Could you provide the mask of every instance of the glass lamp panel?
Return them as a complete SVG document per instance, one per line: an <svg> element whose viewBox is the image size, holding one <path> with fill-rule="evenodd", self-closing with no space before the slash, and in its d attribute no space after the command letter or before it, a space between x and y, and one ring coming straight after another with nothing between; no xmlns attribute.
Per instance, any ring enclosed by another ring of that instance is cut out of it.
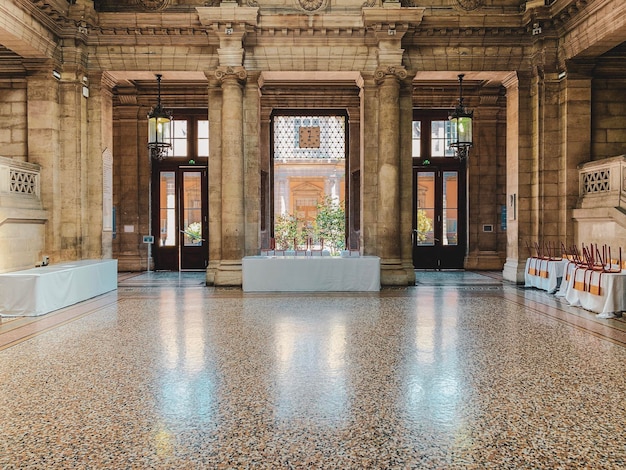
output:
<svg viewBox="0 0 626 470"><path fill-rule="evenodd" d="M466 144L472 144L472 117L459 117L457 120L458 142Z"/></svg>

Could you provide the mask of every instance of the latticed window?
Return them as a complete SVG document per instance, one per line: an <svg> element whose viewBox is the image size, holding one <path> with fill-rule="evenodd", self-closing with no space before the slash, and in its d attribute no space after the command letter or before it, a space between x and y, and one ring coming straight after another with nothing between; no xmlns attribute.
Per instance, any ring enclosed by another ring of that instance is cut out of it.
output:
<svg viewBox="0 0 626 470"><path fill-rule="evenodd" d="M346 120L345 116L276 116L274 120L274 158L278 160L311 158L318 159L345 159L345 136ZM312 130L306 135L309 139L304 143L302 130Z"/></svg>
<svg viewBox="0 0 626 470"><path fill-rule="evenodd" d="M606 192L610 191L610 169L605 169L596 171L583 174L583 179L582 184L583 188L583 194L589 194L593 193Z"/></svg>

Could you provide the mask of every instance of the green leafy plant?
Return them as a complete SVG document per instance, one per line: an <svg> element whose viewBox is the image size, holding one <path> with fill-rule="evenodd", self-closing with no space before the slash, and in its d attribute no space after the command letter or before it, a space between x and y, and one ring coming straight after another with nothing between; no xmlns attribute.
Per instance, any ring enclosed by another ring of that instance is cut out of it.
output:
<svg viewBox="0 0 626 470"><path fill-rule="evenodd" d="M282 214L274 218L274 236L276 249L295 249L294 244L294 240L298 235L298 229L297 231L298 222L297 218L290 214Z"/></svg>
<svg viewBox="0 0 626 470"><path fill-rule="evenodd" d="M332 255L337 255L345 246L345 211L343 203L337 203L329 196L325 196L323 200L317 204L317 214L314 227L315 236L324 240L324 247L329 249Z"/></svg>
<svg viewBox="0 0 626 470"><path fill-rule="evenodd" d="M202 227L200 222L196 222L189 224L186 229L185 232L193 241L198 240L202 238Z"/></svg>
<svg viewBox="0 0 626 470"><path fill-rule="evenodd" d="M426 240L428 235L427 234L433 230L433 220L426 215L426 211L422 209L418 209L417 216L417 235L418 241L422 242Z"/></svg>

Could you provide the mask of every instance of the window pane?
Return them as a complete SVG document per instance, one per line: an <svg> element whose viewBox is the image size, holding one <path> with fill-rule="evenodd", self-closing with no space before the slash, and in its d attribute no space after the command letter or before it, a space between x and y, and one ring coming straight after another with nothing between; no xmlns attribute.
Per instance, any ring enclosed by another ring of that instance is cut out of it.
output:
<svg viewBox="0 0 626 470"><path fill-rule="evenodd" d="M188 156L187 133L187 127L188 123L187 120L174 120L174 133L172 141L172 151L171 156L178 157L184 157Z"/></svg>
<svg viewBox="0 0 626 470"><path fill-rule="evenodd" d="M422 246L435 245L434 231L435 203L435 172L418 172L417 187L418 192L417 199L417 245Z"/></svg>
<svg viewBox="0 0 626 470"><path fill-rule="evenodd" d="M198 137L197 142L197 157L209 157L209 124L208 120L199 120L197 123L197 133Z"/></svg>
<svg viewBox="0 0 626 470"><path fill-rule="evenodd" d="M160 226L159 241L161 246L176 246L176 212L175 189L175 172L160 172L160 206L159 210L160 216Z"/></svg>
<svg viewBox="0 0 626 470"><path fill-rule="evenodd" d="M454 157L454 151L449 147L450 145L453 130L450 121L447 120L431 121L431 157Z"/></svg>
<svg viewBox="0 0 626 470"><path fill-rule="evenodd" d="M412 132L412 157L421 157L421 121L413 121Z"/></svg>
<svg viewBox="0 0 626 470"><path fill-rule="evenodd" d="M456 171L443 173L443 199L444 203L442 219L444 223L443 232L443 245L457 245L458 243L458 193L458 175Z"/></svg>
<svg viewBox="0 0 626 470"><path fill-rule="evenodd" d="M202 226L201 189L201 172L185 172L183 179L184 201L183 220L184 246L201 246L203 241Z"/></svg>

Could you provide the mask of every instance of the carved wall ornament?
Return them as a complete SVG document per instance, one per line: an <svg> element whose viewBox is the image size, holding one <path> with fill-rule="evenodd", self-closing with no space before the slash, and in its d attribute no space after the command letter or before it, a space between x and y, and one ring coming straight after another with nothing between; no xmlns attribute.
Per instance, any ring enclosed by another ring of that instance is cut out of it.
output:
<svg viewBox="0 0 626 470"><path fill-rule="evenodd" d="M243 83L247 78L247 72L244 67L240 66L236 67L228 66L226 67L220 67L215 71L215 75L216 79L222 82L227 79L234 78Z"/></svg>
<svg viewBox="0 0 626 470"><path fill-rule="evenodd" d="M402 66L388 66L386 67L382 67L376 70L374 77L375 81L380 84L382 82L389 76L394 77L399 80L403 80L407 78L408 74L407 70Z"/></svg>
<svg viewBox="0 0 626 470"><path fill-rule="evenodd" d="M299 9L304 11L308 13L317 12L325 9L328 3L328 0L295 0L296 7Z"/></svg>
<svg viewBox="0 0 626 470"><path fill-rule="evenodd" d="M137 0L138 4L146 10L153 11L157 11L161 10L165 8L170 4L170 0Z"/></svg>
<svg viewBox="0 0 626 470"><path fill-rule="evenodd" d="M483 6L484 2L484 0L456 0L456 1L460 8L467 11L471 11L477 9L482 6Z"/></svg>

